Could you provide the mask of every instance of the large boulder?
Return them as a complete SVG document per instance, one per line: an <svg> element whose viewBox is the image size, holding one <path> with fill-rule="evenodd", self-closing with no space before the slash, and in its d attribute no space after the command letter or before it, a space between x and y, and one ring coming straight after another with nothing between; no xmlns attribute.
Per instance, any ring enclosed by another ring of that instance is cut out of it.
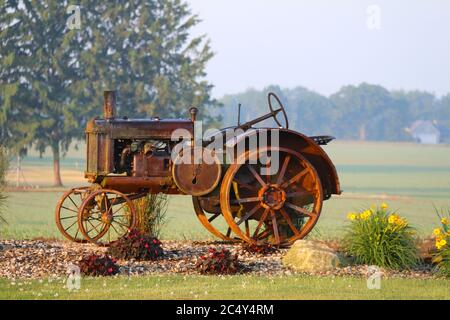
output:
<svg viewBox="0 0 450 320"><path fill-rule="evenodd" d="M288 267L300 272L320 272L329 271L341 266L342 266L343 262L338 254L336 253L325 244L316 241L304 240L297 240L282 259L282 262L284 266Z"/></svg>

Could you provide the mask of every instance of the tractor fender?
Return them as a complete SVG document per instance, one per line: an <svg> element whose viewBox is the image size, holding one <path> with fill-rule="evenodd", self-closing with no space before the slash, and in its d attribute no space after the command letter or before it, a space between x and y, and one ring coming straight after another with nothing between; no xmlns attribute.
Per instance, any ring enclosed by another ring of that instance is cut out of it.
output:
<svg viewBox="0 0 450 320"><path fill-rule="evenodd" d="M279 146L294 150L298 152L308 160L313 165L317 172L321 181L324 193L324 199L329 199L332 194L341 194L340 184L336 168L325 151L315 142L310 138L298 132L289 129L259 128L251 128L244 133L236 136L226 142L227 148L234 147L244 139L252 139L255 134L258 137L264 129L268 134L267 144L271 144L270 132L276 130L279 132Z"/></svg>

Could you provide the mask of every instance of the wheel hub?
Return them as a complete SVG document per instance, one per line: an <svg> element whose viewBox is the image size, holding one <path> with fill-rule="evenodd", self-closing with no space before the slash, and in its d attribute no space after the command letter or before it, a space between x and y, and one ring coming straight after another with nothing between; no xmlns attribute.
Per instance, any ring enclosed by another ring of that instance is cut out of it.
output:
<svg viewBox="0 0 450 320"><path fill-rule="evenodd" d="M261 205L265 208L269 208L275 210L282 208L286 200L286 195L285 191L275 184L270 184L272 185L268 185L260 190L259 195L261 199Z"/></svg>

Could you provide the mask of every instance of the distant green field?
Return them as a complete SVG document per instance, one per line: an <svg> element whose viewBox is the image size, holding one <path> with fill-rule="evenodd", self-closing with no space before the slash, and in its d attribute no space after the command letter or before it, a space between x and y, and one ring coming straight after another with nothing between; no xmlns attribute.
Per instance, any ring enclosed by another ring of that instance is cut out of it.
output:
<svg viewBox="0 0 450 320"><path fill-rule="evenodd" d="M398 209L418 230L422 236L428 236L438 221L433 207L450 207L450 146L423 146L412 144L379 143L336 142L324 147L337 167L344 193L325 202L323 211L317 227L311 235L323 237L335 237L341 234L346 223L346 216L349 211L355 210L385 201L394 209ZM0 229L2 237L27 238L40 237L61 238L53 220L54 208L61 192L35 192L10 192L6 217L9 224ZM170 200L167 224L163 232L163 239L210 239L210 235L198 222L193 210L190 196L173 196ZM78 185L83 184L84 149L82 145L79 151L71 150L62 165L64 170L71 170L70 176L65 177L63 171L63 180L69 181L67 185ZM41 159L34 153L23 162L25 174L29 169L42 180L51 184L51 174L50 159L47 154Z"/></svg>

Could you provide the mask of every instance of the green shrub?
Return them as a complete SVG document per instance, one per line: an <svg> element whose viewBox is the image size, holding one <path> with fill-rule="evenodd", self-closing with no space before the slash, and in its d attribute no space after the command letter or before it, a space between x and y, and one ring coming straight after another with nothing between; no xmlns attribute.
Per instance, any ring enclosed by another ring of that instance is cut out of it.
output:
<svg viewBox="0 0 450 320"><path fill-rule="evenodd" d="M409 225L407 221L394 212L389 211L386 204L383 203L380 207L365 210L359 213L349 213L348 217L350 224L344 237L344 247L347 253L354 258L356 263L374 265L394 269L408 269L418 264L419 260L414 236L415 232Z"/></svg>
<svg viewBox="0 0 450 320"><path fill-rule="evenodd" d="M127 259L146 260L155 260L163 256L164 252L161 246L161 243L157 238L146 235L136 229L130 231L127 235L112 243L111 244L108 249L108 253L113 257L118 259L122 259L129 260Z"/></svg>
<svg viewBox="0 0 450 320"><path fill-rule="evenodd" d="M168 196L164 194L149 194L144 197L134 200L134 205L136 212L137 221L136 228L140 230L144 234L158 238L160 238L161 230L165 223L168 203Z"/></svg>
<svg viewBox="0 0 450 320"><path fill-rule="evenodd" d="M433 258L433 263L437 264L440 273L447 277L450 277L450 220L450 210L441 210L441 212L436 210L442 227L434 229L433 234L435 238L436 253Z"/></svg>
<svg viewBox="0 0 450 320"><path fill-rule="evenodd" d="M102 255L92 254L82 258L79 262L78 265L80 269L81 274L88 276L111 276L117 274L119 271L119 267L116 263L116 260L111 258L107 255Z"/></svg>
<svg viewBox="0 0 450 320"><path fill-rule="evenodd" d="M226 249L218 250L214 248L209 248L207 255L201 255L196 264L196 266L201 274L236 274L239 270L239 265L238 258L237 254L232 255L230 251Z"/></svg>

